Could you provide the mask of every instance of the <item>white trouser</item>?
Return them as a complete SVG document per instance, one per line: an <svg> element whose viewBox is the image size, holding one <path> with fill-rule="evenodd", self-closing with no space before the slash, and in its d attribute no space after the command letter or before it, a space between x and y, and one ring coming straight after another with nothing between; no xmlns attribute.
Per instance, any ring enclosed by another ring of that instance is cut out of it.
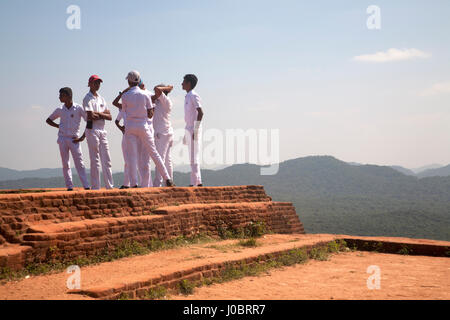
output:
<svg viewBox="0 0 450 320"><path fill-rule="evenodd" d="M171 179L173 180L173 169L171 155L171 149L173 145L173 134L165 134L165 135L157 133L155 136L155 141L156 149L165 165L166 168ZM153 187L161 187L162 185L163 179L161 175L158 170L155 170L155 178L153 182Z"/></svg>
<svg viewBox="0 0 450 320"><path fill-rule="evenodd" d="M149 166L148 156L152 159L155 164L157 170L162 173L164 179L171 179L164 164L156 149L154 138L148 124L142 125L135 125L130 122L132 121L127 121L127 126L125 132L125 138L127 139L128 155L128 164L130 167L129 174L130 172L130 182L132 186L137 185L137 168L139 163L147 162ZM151 185L150 172L147 176L144 169L141 186L144 187L148 187ZM141 152L138 151L138 143L141 142Z"/></svg>
<svg viewBox="0 0 450 320"><path fill-rule="evenodd" d="M141 154L138 166L139 166L138 171L138 177L141 182L141 186L143 183L143 176L147 175L148 178L151 182L150 160L150 156L146 157L141 151L141 145L140 141L137 141L137 154ZM122 148L124 160L124 179L123 186L130 187L130 165L128 164L129 160L129 152L128 147L127 140L124 135L122 139Z"/></svg>
<svg viewBox="0 0 450 320"><path fill-rule="evenodd" d="M145 152L144 152L141 141L139 140L137 141L138 149L139 160L138 163L138 170L140 178L140 186L143 187L152 187L153 185L152 179L151 176L151 165L150 161L151 157L149 153Z"/></svg>
<svg viewBox="0 0 450 320"><path fill-rule="evenodd" d="M89 188L89 184L88 180L86 176L85 167L82 158L82 152L81 147L79 143L73 143L71 138L63 137L59 137L57 142L59 146L61 157L64 177L66 186L68 189L72 189L74 187L72 179L72 174L70 166L69 151L72 155L73 160L79 177L82 183L84 188Z"/></svg>
<svg viewBox="0 0 450 320"><path fill-rule="evenodd" d="M190 185L196 186L203 183L202 182L200 166L201 138L202 132L201 127L196 134L195 139L191 139L195 129L190 129L186 128L185 131L184 143L187 144L189 152L190 162L191 168Z"/></svg>
<svg viewBox="0 0 450 320"><path fill-rule="evenodd" d="M86 132L86 136L89 149L90 161L91 167L90 169L92 190L99 190L101 186L100 179L100 160L101 164L105 186L108 189L112 189L114 184L112 176L111 159L110 157L106 131L102 130L88 129Z"/></svg>
<svg viewBox="0 0 450 320"><path fill-rule="evenodd" d="M129 167L127 157L128 153L127 142L124 135L123 134L122 141L122 149L124 161L124 177L123 186L131 187L130 186L129 171Z"/></svg>

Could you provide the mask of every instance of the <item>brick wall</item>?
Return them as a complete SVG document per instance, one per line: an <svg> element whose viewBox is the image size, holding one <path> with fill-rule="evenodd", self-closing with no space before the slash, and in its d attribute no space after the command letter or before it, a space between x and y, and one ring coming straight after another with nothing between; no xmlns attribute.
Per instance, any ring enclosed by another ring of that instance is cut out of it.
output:
<svg viewBox="0 0 450 320"><path fill-rule="evenodd" d="M17 269L32 261L44 262L52 258L75 258L79 256L91 255L108 246L115 246L126 240L145 241L153 239L168 239L182 235L187 236L200 233L218 234L218 222L223 223L233 229L243 228L247 224L253 221L264 221L268 228L275 233L304 233L303 227L291 203L272 202L262 186L235 186L229 187L183 188L159 188L68 193L64 192L18 195L0 195L0 233L7 242L1 244L4 248L14 244L21 247L5 260L0 247L0 267L7 265Z"/></svg>

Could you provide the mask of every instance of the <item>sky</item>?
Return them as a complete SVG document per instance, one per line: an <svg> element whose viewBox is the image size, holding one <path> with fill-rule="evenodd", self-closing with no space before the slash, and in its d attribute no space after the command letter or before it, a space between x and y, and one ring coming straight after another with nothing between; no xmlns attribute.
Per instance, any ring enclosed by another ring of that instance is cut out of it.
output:
<svg viewBox="0 0 450 320"><path fill-rule="evenodd" d="M0 109L3 121L0 127L0 166L20 170L61 167L57 143L57 130L45 124L45 120L59 104L58 89L67 85L73 89L75 102L80 103L88 91L87 82L90 75L97 74L104 80L100 93L110 105L118 93L127 86L125 77L130 70L138 70L149 87L162 82L174 85L172 123L177 130L184 127L183 93L181 83L185 74L194 72L200 80L196 90L202 98L204 113L204 129L279 130L279 161L314 155L331 155L344 161L414 168L434 163L450 164L450 2L446 0L423 1L413 0L381 0L361 1L342 0L316 1L284 0L277 1L255 0L120 1L2 0L0 4L0 40L2 45L0 64ZM121 132L110 122L106 125L114 171L122 170ZM71 17L66 8L76 4L80 9L80 29L67 29L67 20ZM367 23L374 12L367 13L367 8L373 5L379 7L380 29L369 29ZM85 164L89 166L87 143L82 143ZM118 110L111 107L114 119Z"/></svg>

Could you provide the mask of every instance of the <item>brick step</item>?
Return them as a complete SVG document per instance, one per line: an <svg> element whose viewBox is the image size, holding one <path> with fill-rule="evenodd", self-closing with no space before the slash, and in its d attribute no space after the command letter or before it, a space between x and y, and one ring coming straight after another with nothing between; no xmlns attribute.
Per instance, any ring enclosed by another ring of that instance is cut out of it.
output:
<svg viewBox="0 0 450 320"><path fill-rule="evenodd" d="M146 292L150 289L154 289L160 286L170 290L176 288L182 280L197 281L219 275L221 271L230 266L239 266L243 263L250 265L261 262L272 260L294 249L301 248L309 250L315 247L322 247L335 240L334 235L316 235L312 237L307 235L278 235L269 235L257 240L260 246L253 248L246 248L238 245L238 240L229 240L200 245L191 246L187 248L169 250L161 252L156 252L148 255L124 259L123 261L113 262L114 268L105 264L94 266L87 271L82 271L83 279L89 278L91 274L100 273L102 269L111 271L99 279L87 279L88 284L79 290L70 291L71 294L77 294L99 299L118 299L123 293L132 299L145 297Z"/></svg>
<svg viewBox="0 0 450 320"><path fill-rule="evenodd" d="M0 195L0 217L10 219L6 223L35 223L51 224L59 221L62 222L77 221L85 219L94 219L104 216L118 217L136 214L145 214L157 207L189 203L240 202L252 202L271 201L271 197L267 196L262 186L232 186L234 187L175 188L157 188L99 191L79 191L71 193L63 192L53 192L40 194Z"/></svg>
<svg viewBox="0 0 450 320"><path fill-rule="evenodd" d="M7 244L7 243L0 246L0 268L6 267L12 270L17 270L23 268L25 261L26 254L30 252L33 248L26 246L22 246L19 244Z"/></svg>
<svg viewBox="0 0 450 320"><path fill-rule="evenodd" d="M228 230L235 230L246 227L249 223L259 221L264 222L270 231L281 234L304 233L303 227L299 221L292 204L272 202L243 202L241 203L226 203L192 204L164 207L154 211L154 215L120 217L116 218L107 217L98 219L42 225L31 225L24 236L22 244L32 247L35 251L32 257L35 261L45 261L48 257L48 249L53 247L52 253L70 258L85 254L89 255L94 254L101 248L117 245L126 240L141 242L157 239L164 240L184 235L189 236L200 233L207 233L213 235L219 235L220 228Z"/></svg>

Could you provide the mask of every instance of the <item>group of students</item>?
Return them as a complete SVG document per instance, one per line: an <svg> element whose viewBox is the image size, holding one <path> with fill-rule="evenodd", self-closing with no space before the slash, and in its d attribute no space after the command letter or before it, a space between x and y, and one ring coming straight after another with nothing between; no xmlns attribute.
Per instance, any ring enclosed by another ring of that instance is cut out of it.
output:
<svg viewBox="0 0 450 320"><path fill-rule="evenodd" d="M113 103L120 111L114 123L123 132L122 147L124 159L124 180L121 189L143 187L161 187L164 181L166 186L173 186L173 168L171 158L171 150L173 143L173 130L170 119L173 104L168 96L174 87L162 84L155 86L153 93L148 90L142 80L139 72L132 71L127 74L128 87L116 97ZM74 187L70 165L69 154L71 153L79 177L85 190L97 190L101 189L100 174L100 165L103 173L103 178L106 189L113 189L114 185L109 147L105 125L105 121L112 121L112 116L105 100L98 92L103 81L98 75L92 75L88 83L89 91L83 100L82 106L73 102L72 88L66 87L59 89L59 99L63 104L52 113L46 121L49 125L59 129L57 142L59 146L65 182L68 191L72 191ZM182 88L186 93L184 107L186 127L183 141L188 147L191 166L191 177L190 186L202 186L199 153L203 114L200 96L194 91L198 81L195 75L189 74L184 77ZM87 178L80 143L85 139L87 140L90 160L90 184ZM86 121L86 129L80 137L81 118ZM155 165L155 179L151 180L151 159ZM59 118L59 124L53 122Z"/></svg>

